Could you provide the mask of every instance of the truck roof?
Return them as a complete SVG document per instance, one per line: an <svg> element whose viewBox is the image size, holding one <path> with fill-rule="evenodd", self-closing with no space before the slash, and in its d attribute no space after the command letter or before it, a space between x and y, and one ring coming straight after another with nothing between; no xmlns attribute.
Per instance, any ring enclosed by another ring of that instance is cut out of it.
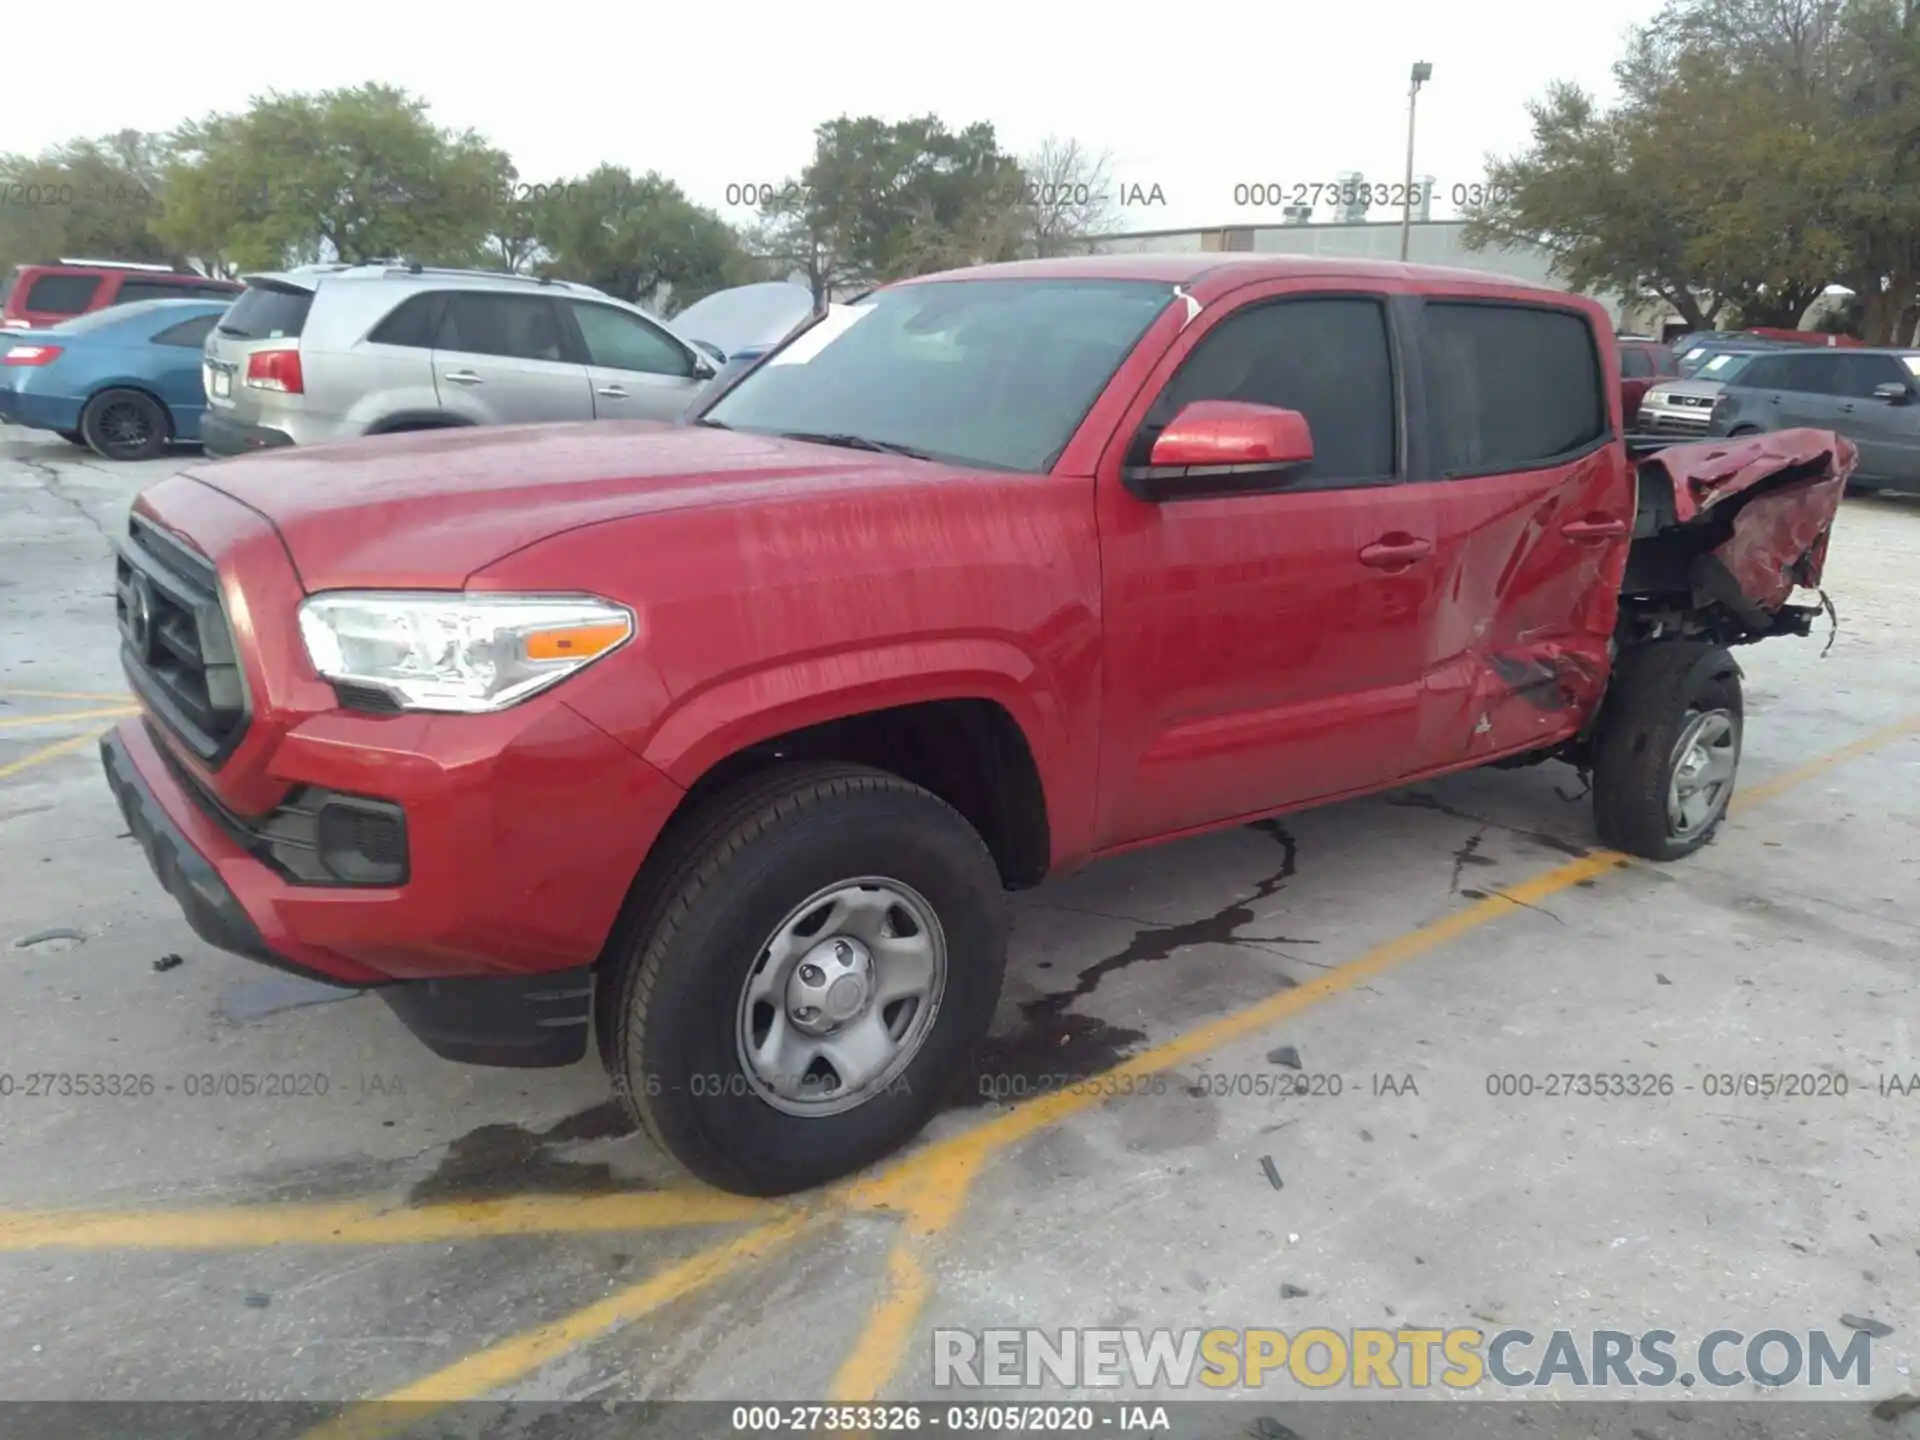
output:
<svg viewBox="0 0 1920 1440"><path fill-rule="evenodd" d="M1494 287L1499 293L1592 303L1567 292L1480 270L1326 255L1300 255L1254 252L1098 254L990 264L922 276L903 283L956 279L1098 279L1154 281L1191 286L1203 280L1225 281L1234 286L1266 280L1345 277L1361 279L1428 281Z"/></svg>

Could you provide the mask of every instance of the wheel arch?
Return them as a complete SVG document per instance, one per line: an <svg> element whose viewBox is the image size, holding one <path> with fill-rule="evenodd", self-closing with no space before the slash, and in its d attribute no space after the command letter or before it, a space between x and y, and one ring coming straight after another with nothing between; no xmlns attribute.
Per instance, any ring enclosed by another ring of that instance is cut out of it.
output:
<svg viewBox="0 0 1920 1440"><path fill-rule="evenodd" d="M367 428L364 433L368 436L428 429L470 427L476 422L444 411L420 409L399 411L382 417Z"/></svg>

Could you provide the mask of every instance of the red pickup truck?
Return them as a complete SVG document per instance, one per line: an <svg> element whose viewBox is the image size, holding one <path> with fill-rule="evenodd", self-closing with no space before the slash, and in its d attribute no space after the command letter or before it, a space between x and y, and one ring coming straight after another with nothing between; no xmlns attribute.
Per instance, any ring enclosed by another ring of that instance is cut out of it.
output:
<svg viewBox="0 0 1920 1440"><path fill-rule="evenodd" d="M1735 643L1812 628L1795 586L1816 586L1852 450L1830 433L1798 431L1630 455L1606 313L1586 300L1468 272L1321 258L1200 255L1083 258L980 268L892 285L824 315L677 425L615 423L430 432L214 462L157 482L137 499L116 565L124 667L145 711L102 742L108 781L157 874L210 945L381 995L438 1054L469 1063L558 1066L582 1059L590 1036L637 1121L697 1175L737 1192L782 1193L839 1177L906 1142L942 1101L988 1027L1005 967L1004 893L1114 852L1480 765L1565 760L1591 771L1601 840L1654 860L1684 856L1710 837L1732 793L1743 727Z"/></svg>

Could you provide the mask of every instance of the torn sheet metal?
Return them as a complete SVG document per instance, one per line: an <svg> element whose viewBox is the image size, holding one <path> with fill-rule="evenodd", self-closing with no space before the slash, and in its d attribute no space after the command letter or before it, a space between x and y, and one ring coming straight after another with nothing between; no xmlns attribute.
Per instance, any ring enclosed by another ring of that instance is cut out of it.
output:
<svg viewBox="0 0 1920 1440"><path fill-rule="evenodd" d="M1780 609L1797 586L1816 587L1820 584L1831 527L1848 480L1858 464L1857 450L1851 442L1831 431L1792 429L1736 439L1675 445L1642 462L1644 469L1660 468L1671 481L1675 524L1682 526L1701 524L1722 513L1738 497L1744 497L1731 519L1731 533L1711 550L1750 601L1769 612Z"/></svg>

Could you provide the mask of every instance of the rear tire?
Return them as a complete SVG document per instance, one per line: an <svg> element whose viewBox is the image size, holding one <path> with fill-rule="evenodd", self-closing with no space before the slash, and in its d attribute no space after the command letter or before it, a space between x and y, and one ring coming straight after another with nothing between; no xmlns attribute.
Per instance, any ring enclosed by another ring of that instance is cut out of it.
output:
<svg viewBox="0 0 1920 1440"><path fill-rule="evenodd" d="M81 434L87 446L104 459L129 462L154 458L163 451L171 435L171 422L167 410L149 395L132 389L108 389L92 397L81 414Z"/></svg>
<svg viewBox="0 0 1920 1440"><path fill-rule="evenodd" d="M999 873L981 838L954 809L924 789L881 771L848 764L780 764L715 797L671 831L610 944L599 1012L602 1053L624 1107L659 1145L702 1180L737 1193L776 1196L835 1180L894 1151L922 1128L983 1038L998 1000L1006 954L1005 902Z"/></svg>
<svg viewBox="0 0 1920 1440"><path fill-rule="evenodd" d="M1734 791L1743 733L1743 702L1738 665L1724 648L1693 641L1657 642L1625 651L1620 657L1605 699L1592 748L1595 821L1603 844L1657 862L1688 856L1709 842L1723 818Z"/></svg>

